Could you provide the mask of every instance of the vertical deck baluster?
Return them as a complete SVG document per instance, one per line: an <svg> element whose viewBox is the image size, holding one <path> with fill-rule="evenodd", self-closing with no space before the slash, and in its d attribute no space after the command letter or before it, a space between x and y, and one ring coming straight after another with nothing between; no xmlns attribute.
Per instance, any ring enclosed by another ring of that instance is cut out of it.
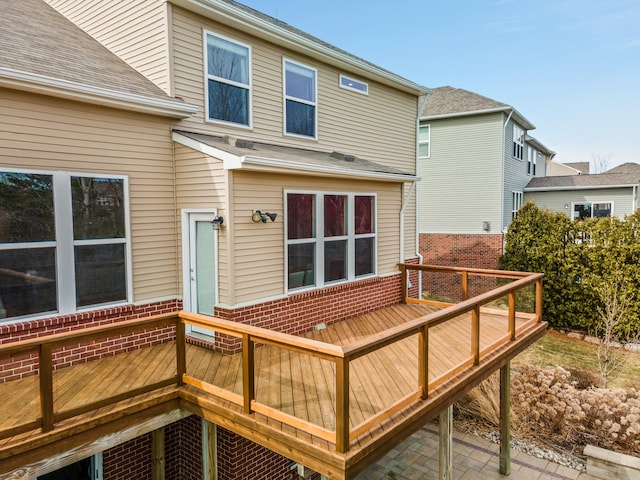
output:
<svg viewBox="0 0 640 480"><path fill-rule="evenodd" d="M183 385L183 375L186 374L186 329L185 322L179 317L177 317L176 326L176 362L177 382L179 386Z"/></svg>
<svg viewBox="0 0 640 480"><path fill-rule="evenodd" d="M510 338L511 341L514 341L516 337L515 327L516 307L516 292L510 292L508 296L508 326Z"/></svg>
<svg viewBox="0 0 640 480"><path fill-rule="evenodd" d="M468 272L463 270L462 275L462 299L463 301L468 299L469 298L468 293Z"/></svg>
<svg viewBox="0 0 640 480"><path fill-rule="evenodd" d="M407 287L407 269L405 265L401 263L400 267L401 273L401 296L400 301L403 305L407 303L407 296L408 292Z"/></svg>
<svg viewBox="0 0 640 480"><path fill-rule="evenodd" d="M243 386L244 408L244 413L249 414L252 412L251 403L255 398L255 352L254 343L251 339L250 335L245 333L243 336L243 347L242 351L243 361Z"/></svg>
<svg viewBox="0 0 640 480"><path fill-rule="evenodd" d="M538 322L542 321L542 313L543 309L542 300L543 292L542 277L536 281L536 314Z"/></svg>
<svg viewBox="0 0 640 480"><path fill-rule="evenodd" d="M472 336L471 343L472 351L471 353L473 357L474 361L474 365L479 365L480 359L480 308L477 304L472 311Z"/></svg>
<svg viewBox="0 0 640 480"><path fill-rule="evenodd" d="M39 371L40 397L42 421L42 431L47 432L53 430L54 426L53 385L53 369L52 352L53 348L51 344L40 344L39 355Z"/></svg>
<svg viewBox="0 0 640 480"><path fill-rule="evenodd" d="M428 364L429 342L429 329L428 325L424 325L418 334L419 338L419 375L418 379L419 385L422 391L422 399L428 399L428 387L429 383L428 374Z"/></svg>

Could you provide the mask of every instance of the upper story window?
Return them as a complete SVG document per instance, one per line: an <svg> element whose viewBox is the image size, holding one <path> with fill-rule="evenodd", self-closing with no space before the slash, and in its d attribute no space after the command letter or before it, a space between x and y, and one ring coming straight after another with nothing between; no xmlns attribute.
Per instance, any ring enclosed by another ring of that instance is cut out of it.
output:
<svg viewBox="0 0 640 480"><path fill-rule="evenodd" d="M430 158L430 125L420 125L419 130L418 145L419 157L424 158Z"/></svg>
<svg viewBox="0 0 640 480"><path fill-rule="evenodd" d="M572 203L572 219L578 219L580 220L588 218L600 218L613 216L613 202L583 202L581 203Z"/></svg>
<svg viewBox="0 0 640 480"><path fill-rule="evenodd" d="M531 147L528 148L527 173L529 175L535 176L536 175L536 171L538 152L537 150Z"/></svg>
<svg viewBox="0 0 640 480"><path fill-rule="evenodd" d="M374 274L376 266L376 230L375 195L371 194L340 193L336 194L321 193L291 192L286 194L287 238L287 287L289 291L306 287L321 287L328 284L351 280Z"/></svg>
<svg viewBox="0 0 640 480"><path fill-rule="evenodd" d="M523 192L519 191L512 191L512 218L515 218L517 215L517 213L522 206L523 204Z"/></svg>
<svg viewBox="0 0 640 480"><path fill-rule="evenodd" d="M251 118L251 86L250 61L251 52L250 47L206 31L206 103L207 119L245 126L250 126Z"/></svg>
<svg viewBox="0 0 640 480"><path fill-rule="evenodd" d="M525 133L523 129L518 126L519 125L513 124L513 156L518 159L523 160L524 148L524 139Z"/></svg>
<svg viewBox="0 0 640 480"><path fill-rule="evenodd" d="M368 84L354 79L341 74L340 77L340 87L360 93L367 95L368 93Z"/></svg>
<svg viewBox="0 0 640 480"><path fill-rule="evenodd" d="M64 172L34 172L0 171L0 318L12 318L49 313L71 313L80 308L128 301L128 241L126 225L126 179L74 175Z"/></svg>
<svg viewBox="0 0 640 480"><path fill-rule="evenodd" d="M284 60L285 128L285 133L313 138L317 138L317 74L316 70L288 60Z"/></svg>

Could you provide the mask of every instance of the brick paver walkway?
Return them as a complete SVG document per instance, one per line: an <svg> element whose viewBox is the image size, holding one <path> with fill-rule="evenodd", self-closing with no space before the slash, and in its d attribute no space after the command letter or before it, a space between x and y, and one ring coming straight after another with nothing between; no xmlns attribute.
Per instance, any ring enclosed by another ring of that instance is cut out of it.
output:
<svg viewBox="0 0 640 480"><path fill-rule="evenodd" d="M453 480L592 480L596 478L582 472L511 449L511 475L506 477L499 474L499 445L482 438L459 432L454 430L453 451ZM438 454L438 433L437 426L427 425L390 452L379 461L358 476L356 480L422 480L437 479L439 471Z"/></svg>

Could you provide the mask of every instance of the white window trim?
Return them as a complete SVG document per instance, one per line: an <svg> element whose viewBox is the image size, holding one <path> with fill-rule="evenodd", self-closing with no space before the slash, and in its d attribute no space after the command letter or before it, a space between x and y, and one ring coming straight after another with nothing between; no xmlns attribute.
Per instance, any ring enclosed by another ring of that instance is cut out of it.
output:
<svg viewBox="0 0 640 480"><path fill-rule="evenodd" d="M318 289L327 286L351 282L376 276L378 271L378 215L377 194L369 192L343 192L300 190L284 190L284 205L285 219L288 218L288 203L287 198L288 194L308 194L316 196L315 207L316 227L316 238L288 240L288 225L285 220L284 247L285 255L284 284L286 293L295 293ZM320 201L326 195L339 195L347 197L347 235L338 237L330 237L330 241L347 240L347 278L330 282L324 282L324 246L325 242L324 231L324 202ZM288 289L288 246L295 244L308 244L315 243L315 284L292 289ZM356 235L354 231L355 203L353 199L357 196L368 196L373 197L373 233ZM374 238L373 273L355 277L355 240L362 238Z"/></svg>
<svg viewBox="0 0 640 480"><path fill-rule="evenodd" d="M204 118L205 122L230 126L245 129L253 129L253 99L252 64L252 47L248 44L243 43L214 31L203 29L203 61L204 83L204 101L205 105ZM211 75L209 75L208 68L208 53L207 38L208 34L249 49L248 50L248 72L249 82L247 85ZM235 86L248 89L248 125L216 119L209 118L209 105L208 82L209 79Z"/></svg>
<svg viewBox="0 0 640 480"><path fill-rule="evenodd" d="M512 219L516 217L519 210L523 205L524 203L524 195L522 191L512 191Z"/></svg>
<svg viewBox="0 0 640 480"><path fill-rule="evenodd" d="M585 200L579 201L571 202L571 220L575 220L576 218L574 214L575 210L575 205L580 204L591 204L591 214L589 218L595 218L593 215L593 205L598 204L607 203L611 205L611 217L615 217L614 201L606 200Z"/></svg>
<svg viewBox="0 0 640 480"><path fill-rule="evenodd" d="M340 74L339 77L339 87L344 89L358 93L364 95L369 95L369 90L368 83L355 79L355 78ZM351 82L356 83L363 86L365 90L362 90L344 83L345 82Z"/></svg>
<svg viewBox="0 0 640 480"><path fill-rule="evenodd" d="M424 156L419 156L419 158L430 158L431 154L431 142L430 138L431 134L431 124L427 124L423 125L419 125L418 132L418 152L420 152L420 145L424 144L428 144L428 155ZM428 130L428 140L424 141L420 141L420 129L424 127L429 127Z"/></svg>
<svg viewBox="0 0 640 480"><path fill-rule="evenodd" d="M520 156L516 155L513 151L513 146L512 151L513 157L519 160L524 160L524 144L525 130L518 125L514 123L513 126L513 145L516 145L520 147Z"/></svg>
<svg viewBox="0 0 640 480"><path fill-rule="evenodd" d="M283 99L283 134L287 136L310 140L318 140L318 132L319 128L318 121L318 111L319 107L318 96L318 76L317 69L286 57L283 57L282 62L282 77ZM311 102L297 97L291 97L286 94L286 66L287 62L312 71L314 72L314 83L315 101ZM314 106L314 135L310 136L287 132L287 110L286 101L291 100L296 102Z"/></svg>
<svg viewBox="0 0 640 480"><path fill-rule="evenodd" d="M133 287L129 194L129 187L128 176L106 173L69 171L58 171L23 169L7 167L0 167L3 172L46 175L52 176L53 185L54 209L54 226L56 234L56 240L47 242L38 242L38 247L34 246L34 242L7 244L4 248L0 242L0 249L7 250L22 248L56 247L56 268L57 298L58 310L3 319L1 323L9 323L31 319L45 318L54 315L62 315L94 310L105 307L123 305L131 303ZM73 221L71 191L70 181L72 177L81 177L104 178L123 180L125 238L81 240L73 240ZM74 247L78 245L96 245L101 243L113 244L120 243L125 243L126 293L126 299L119 301L80 307L76 307L75 288L75 266Z"/></svg>

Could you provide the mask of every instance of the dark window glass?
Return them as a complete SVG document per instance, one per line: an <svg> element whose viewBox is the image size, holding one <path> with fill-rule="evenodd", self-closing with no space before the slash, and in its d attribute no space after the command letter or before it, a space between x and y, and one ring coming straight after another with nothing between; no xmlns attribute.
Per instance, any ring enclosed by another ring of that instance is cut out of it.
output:
<svg viewBox="0 0 640 480"><path fill-rule="evenodd" d="M315 72L312 70L299 65L292 64L287 62L286 65L286 95L292 97L311 102L315 102Z"/></svg>
<svg viewBox="0 0 640 480"><path fill-rule="evenodd" d="M611 216L611 203L597 203L593 204L593 216L596 218L600 218L607 217Z"/></svg>
<svg viewBox="0 0 640 480"><path fill-rule="evenodd" d="M287 194L287 213L288 239L302 239L315 237L315 195L311 194Z"/></svg>
<svg viewBox="0 0 640 480"><path fill-rule="evenodd" d="M72 201L74 232L74 239L79 240L92 239L125 238L124 183L122 179L93 178L89 177L72 177L71 181L72 189Z"/></svg>
<svg viewBox="0 0 640 480"><path fill-rule="evenodd" d="M355 235L373 233L373 201L374 197L370 196L355 196L354 203L355 201Z"/></svg>
<svg viewBox="0 0 640 480"><path fill-rule="evenodd" d="M52 472L38 477L38 480L91 480L94 478L91 472L91 467L92 465L91 458L85 459Z"/></svg>
<svg viewBox="0 0 640 480"><path fill-rule="evenodd" d="M288 289L297 288L307 286L311 286L315 284L315 244L310 243L298 244L289 245L288 250Z"/></svg>
<svg viewBox="0 0 640 480"><path fill-rule="evenodd" d="M57 311L57 291L55 258L56 248L50 248L35 248L0 250L0 318L9 318L32 314Z"/></svg>
<svg viewBox="0 0 640 480"><path fill-rule="evenodd" d="M286 132L294 134L315 137L315 106L301 103L290 100L286 100Z"/></svg>
<svg viewBox="0 0 640 480"><path fill-rule="evenodd" d="M55 241L53 193L53 176L47 175L0 172L0 243Z"/></svg>
<svg viewBox="0 0 640 480"><path fill-rule="evenodd" d="M335 241L325 242L324 248L325 274L325 282L329 282L333 281L342 280L347 278L347 240Z"/></svg>
<svg viewBox="0 0 640 480"><path fill-rule="evenodd" d="M374 245L374 237L368 237L366 238L360 238L355 240L355 273L356 277L364 275L372 274L374 270L373 265L374 255L373 257Z"/></svg>
<svg viewBox="0 0 640 480"><path fill-rule="evenodd" d="M347 197L340 195L324 195L324 236L327 237L343 236L347 234L346 227L346 217Z"/></svg>
<svg viewBox="0 0 640 480"><path fill-rule="evenodd" d="M209 93L209 101L208 105L209 109L209 118L230 122L246 125L249 123L249 91L245 88L243 88L213 80L208 80Z"/></svg>
<svg viewBox="0 0 640 480"><path fill-rule="evenodd" d="M591 218L591 204L575 204L574 207L574 218L579 219Z"/></svg>
<svg viewBox="0 0 640 480"><path fill-rule="evenodd" d="M114 244L110 245L91 245L75 246L76 297L78 306L85 306L110 302L126 300L126 283L125 244Z"/></svg>

